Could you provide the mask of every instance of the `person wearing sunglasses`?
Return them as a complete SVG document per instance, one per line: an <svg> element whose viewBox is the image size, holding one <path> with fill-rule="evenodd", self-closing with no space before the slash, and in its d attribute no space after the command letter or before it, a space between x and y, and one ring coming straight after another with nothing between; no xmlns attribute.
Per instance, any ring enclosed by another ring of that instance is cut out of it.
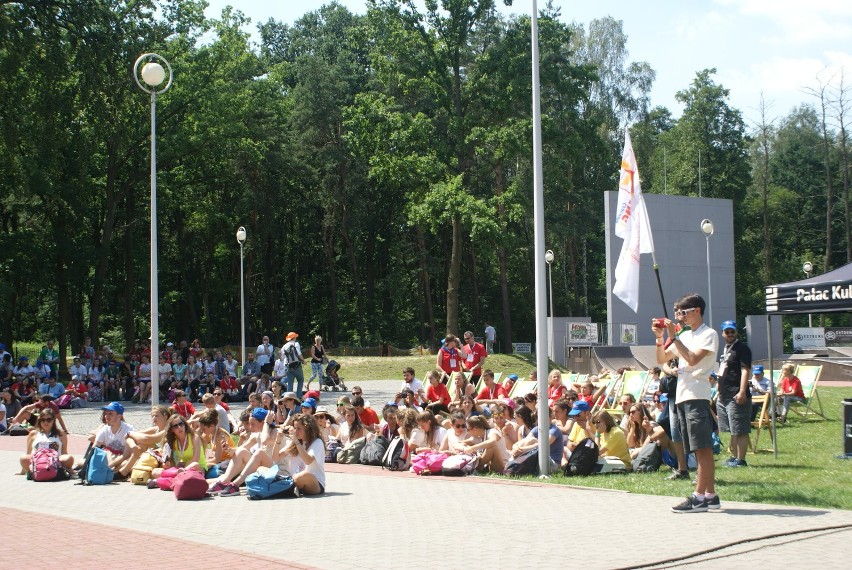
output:
<svg viewBox="0 0 852 570"><path fill-rule="evenodd" d="M652 330L656 338L656 356L658 364L663 364L674 358L678 359L678 379L675 410L671 412L671 421L677 423L687 456L690 450L695 452L698 465L695 492L683 502L671 508L674 513L705 512L709 509L720 509L720 501L715 492L715 472L712 433L716 429L710 406L711 395L710 374L714 371L719 344L718 333L704 323L706 303L700 295L692 293L680 298L675 305L674 316L680 324L690 327L677 335L676 322L667 318L652 320ZM668 343L663 336L668 335Z"/></svg>
<svg viewBox="0 0 852 570"><path fill-rule="evenodd" d="M203 474L207 472L206 448L201 438L189 424L187 420L178 414L173 414L167 422L166 441L166 449L170 450L171 464L179 469L188 470L195 470ZM152 472L152 478L156 478L162 473L155 468Z"/></svg>
<svg viewBox="0 0 852 570"><path fill-rule="evenodd" d="M36 450L43 448L50 448L58 451L60 464L66 469L70 471L74 463L74 458L70 455L64 453L68 448L67 436L66 432L58 427L55 414L51 409L47 408L42 411L37 420L35 429L29 433L27 440L27 447L26 454L20 456L21 471L19 475L25 475L29 469L32 455Z"/></svg>
<svg viewBox="0 0 852 570"><path fill-rule="evenodd" d="M738 338L736 324L733 320L726 320L720 325L725 341L725 346L721 355L718 373L718 394L716 408L720 432L727 432L731 434L730 447L732 454L725 464L729 467L742 467L747 465L745 458L749 443L749 434L751 430L751 394L749 388L749 380L751 375L752 355L750 348Z"/></svg>
<svg viewBox="0 0 852 570"><path fill-rule="evenodd" d="M449 418L449 426L443 439L440 446L439 451L449 454L455 454L462 453L465 447L470 445L465 416L462 412L456 411L451 414Z"/></svg>
<svg viewBox="0 0 852 570"><path fill-rule="evenodd" d="M591 422L594 427L596 434L595 438L599 448L598 472L606 472L607 458L618 458L624 465L626 471L632 471L632 463L625 434L608 412L599 410L592 418Z"/></svg>

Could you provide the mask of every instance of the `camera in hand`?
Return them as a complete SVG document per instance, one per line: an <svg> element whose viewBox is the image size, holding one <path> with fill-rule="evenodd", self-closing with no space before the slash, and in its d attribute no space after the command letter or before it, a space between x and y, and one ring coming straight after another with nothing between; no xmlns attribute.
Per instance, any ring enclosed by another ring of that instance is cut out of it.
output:
<svg viewBox="0 0 852 570"><path fill-rule="evenodd" d="M655 318L654 321L654 325L658 328L666 328L665 322L665 318Z"/></svg>

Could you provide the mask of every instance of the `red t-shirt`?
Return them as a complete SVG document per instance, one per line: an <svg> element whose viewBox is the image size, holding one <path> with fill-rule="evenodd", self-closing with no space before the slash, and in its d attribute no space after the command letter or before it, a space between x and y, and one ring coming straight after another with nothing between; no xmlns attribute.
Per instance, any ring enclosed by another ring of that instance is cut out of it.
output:
<svg viewBox="0 0 852 570"><path fill-rule="evenodd" d="M476 397L476 399L481 400L490 400L506 398L507 396L505 391L503 387L495 382L490 389L485 385L480 392Z"/></svg>
<svg viewBox="0 0 852 570"><path fill-rule="evenodd" d="M785 393L793 392L793 395L803 399L805 398L801 382L795 375L791 377L786 377L782 378L781 387L782 392Z"/></svg>
<svg viewBox="0 0 852 570"><path fill-rule="evenodd" d="M451 400L451 398L446 385L439 383L434 386L430 383L430 384L426 391L426 397L431 402L436 402L440 401L443 405L448 406Z"/></svg>
<svg viewBox="0 0 852 570"><path fill-rule="evenodd" d="M470 371L475 366L485 357L487 356L487 352L484 346L479 343L474 343L473 347L467 344L464 348L467 354L463 361L463 364L466 371ZM473 375L477 376L481 375L481 367L473 371Z"/></svg>
<svg viewBox="0 0 852 570"><path fill-rule="evenodd" d="M359 418L362 424L366 426L374 425L379 423L379 419L376 412L370 408L365 407L363 411L359 414Z"/></svg>
<svg viewBox="0 0 852 570"><path fill-rule="evenodd" d="M185 401L182 405L176 402L170 407L177 413L183 417L187 419L192 416L195 412L194 406L188 401Z"/></svg>
<svg viewBox="0 0 852 570"><path fill-rule="evenodd" d="M222 380L219 382L219 386L226 392L236 391L239 389L235 379L231 377L227 376L223 376Z"/></svg>
<svg viewBox="0 0 852 570"><path fill-rule="evenodd" d="M549 403L552 403L559 399L568 389L562 384L558 384L560 385L548 387L548 399Z"/></svg>
<svg viewBox="0 0 852 570"><path fill-rule="evenodd" d="M87 386L83 382L79 382L75 385L72 381L67 387L68 390L72 390L78 393L78 395L85 395L87 392Z"/></svg>
<svg viewBox="0 0 852 570"><path fill-rule="evenodd" d="M440 367L445 373L449 374L460 370L462 355L458 350L454 349L447 350L443 346L440 350L441 358L441 362Z"/></svg>

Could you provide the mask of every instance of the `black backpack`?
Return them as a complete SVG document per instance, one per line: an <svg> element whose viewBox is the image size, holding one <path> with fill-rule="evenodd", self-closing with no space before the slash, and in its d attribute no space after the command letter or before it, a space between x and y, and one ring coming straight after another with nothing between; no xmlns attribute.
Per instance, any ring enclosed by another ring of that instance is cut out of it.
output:
<svg viewBox="0 0 852 570"><path fill-rule="evenodd" d="M592 474L597 463L599 455L598 445L591 438L586 438L579 443L571 454L567 464L563 467L563 472L565 476L579 476Z"/></svg>
<svg viewBox="0 0 852 570"><path fill-rule="evenodd" d="M360 463L366 465L371 465L378 466L382 465L382 461L390 442L385 438L381 436L378 436L367 442L360 454Z"/></svg>
<svg viewBox="0 0 852 570"><path fill-rule="evenodd" d="M403 438L396 436L391 441L382 459L382 468L394 471L400 471L408 469L410 465L410 451L407 443Z"/></svg>
<svg viewBox="0 0 852 570"><path fill-rule="evenodd" d="M538 447L535 447L510 460L506 465L503 474L511 476L530 475L534 475L539 474L538 455Z"/></svg>

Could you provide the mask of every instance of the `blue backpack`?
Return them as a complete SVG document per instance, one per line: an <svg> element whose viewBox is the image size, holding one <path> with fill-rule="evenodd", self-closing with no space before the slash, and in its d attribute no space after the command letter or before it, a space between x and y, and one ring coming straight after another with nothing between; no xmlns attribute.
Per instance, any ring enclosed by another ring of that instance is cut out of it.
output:
<svg viewBox="0 0 852 570"><path fill-rule="evenodd" d="M112 483L114 476L114 472L108 465L108 454L104 449L97 447L91 447L88 453L84 465L80 472L81 483L87 485L102 485Z"/></svg>
<svg viewBox="0 0 852 570"><path fill-rule="evenodd" d="M245 484L249 499L256 500L278 498L296 497L297 493L294 481L288 473L279 471L278 465L274 465L263 473L254 472L245 479Z"/></svg>

